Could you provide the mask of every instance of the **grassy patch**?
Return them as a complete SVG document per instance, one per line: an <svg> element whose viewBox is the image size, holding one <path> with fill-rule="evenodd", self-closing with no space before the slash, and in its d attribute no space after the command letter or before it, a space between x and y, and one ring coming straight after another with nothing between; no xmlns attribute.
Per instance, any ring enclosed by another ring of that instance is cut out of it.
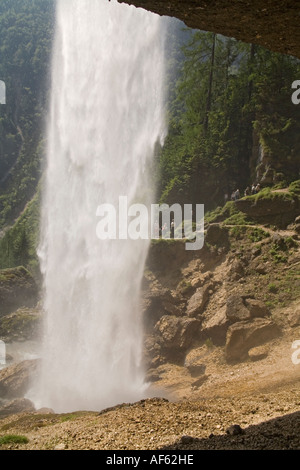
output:
<svg viewBox="0 0 300 470"><path fill-rule="evenodd" d="M279 244L274 243L271 248L270 250L270 254L272 258L272 260L276 263L286 263L288 259L288 249L286 245L284 244L282 244L282 246L277 245Z"/></svg>
<svg viewBox="0 0 300 470"><path fill-rule="evenodd" d="M300 180L295 180L297 181L292 182L289 187L289 192L293 195L295 195L300 196Z"/></svg>
<svg viewBox="0 0 300 470"><path fill-rule="evenodd" d="M257 194L253 195L247 197L248 200L252 200L255 204L256 203L261 200L276 200L283 199L293 201L294 195L290 190L286 192L278 192L273 190L273 188L267 187L259 191Z"/></svg>
<svg viewBox="0 0 300 470"><path fill-rule="evenodd" d="M18 435L7 435L0 437L0 447L1 445L14 444L25 444L29 442L28 438L26 436Z"/></svg>
<svg viewBox="0 0 300 470"><path fill-rule="evenodd" d="M245 213L238 211L234 213L226 219L224 220L224 224L229 225L251 225L252 223L247 218Z"/></svg>
<svg viewBox="0 0 300 470"><path fill-rule="evenodd" d="M272 283L271 282L268 286L268 291L272 293L276 293L278 292L278 288L276 284Z"/></svg>
<svg viewBox="0 0 300 470"><path fill-rule="evenodd" d="M60 421L63 422L71 421L77 418L79 416L75 414L67 414L65 415L64 415L60 417Z"/></svg>
<svg viewBox="0 0 300 470"><path fill-rule="evenodd" d="M167 246L175 244L173 243L184 242L184 240L178 239L167 239L161 238L159 239L155 239L151 240L151 245L154 246Z"/></svg>
<svg viewBox="0 0 300 470"><path fill-rule="evenodd" d="M223 207L219 207L212 211L206 213L205 218L205 223L212 223L223 222L228 225L251 225L253 222L242 212L237 209L233 201L228 201Z"/></svg>
<svg viewBox="0 0 300 470"><path fill-rule="evenodd" d="M249 229L249 234L248 236L251 242L258 242L263 240L264 239L269 237L270 235L269 233L262 229L258 227L255 228L250 230Z"/></svg>
<svg viewBox="0 0 300 470"><path fill-rule="evenodd" d="M251 226L247 225L237 225L235 226L230 228L229 232L232 237L238 240L250 241L252 243L256 243L261 241L264 239L269 237L271 235L266 231L264 230L259 227L252 228Z"/></svg>
<svg viewBox="0 0 300 470"><path fill-rule="evenodd" d="M231 227L229 231L230 236L238 240L244 239L245 235L247 231L247 227L243 226L234 226L236 227Z"/></svg>
<svg viewBox="0 0 300 470"><path fill-rule="evenodd" d="M272 257L274 262L277 263L287 263L288 259L288 257L284 254L280 252L275 248L272 248L270 251L270 253Z"/></svg>

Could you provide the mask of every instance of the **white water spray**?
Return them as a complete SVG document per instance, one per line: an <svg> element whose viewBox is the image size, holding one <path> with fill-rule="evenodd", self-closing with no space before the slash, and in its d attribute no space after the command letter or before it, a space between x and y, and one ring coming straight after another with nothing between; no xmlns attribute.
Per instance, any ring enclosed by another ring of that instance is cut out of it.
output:
<svg viewBox="0 0 300 470"><path fill-rule="evenodd" d="M147 166L157 140L162 138L164 129L162 89L163 79L163 54L161 40L161 18L151 13L112 1L102 0L59 0L57 4L56 29L52 70L52 95L48 135L49 143L42 213L42 232L39 252L45 287L44 304L46 319L42 369L36 404L51 407L59 413L79 409L99 409L126 401L133 401L142 397L145 386L142 365L142 331L139 292L148 246L148 240L99 240L96 235L96 210L99 204L108 203L118 205L119 195L127 196L129 204L136 202L148 203L152 193L147 180Z"/></svg>

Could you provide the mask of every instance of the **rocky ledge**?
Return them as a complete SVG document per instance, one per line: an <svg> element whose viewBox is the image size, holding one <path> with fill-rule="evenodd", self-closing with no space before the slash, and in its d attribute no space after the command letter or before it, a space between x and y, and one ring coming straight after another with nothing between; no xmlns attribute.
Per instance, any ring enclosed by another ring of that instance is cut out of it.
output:
<svg viewBox="0 0 300 470"><path fill-rule="evenodd" d="M273 51L300 57L299 8L297 2L286 0L269 0L262 2L258 0L239 0L219 0L211 1L189 0L185 1L175 0L117 0L121 3L126 3L140 7L158 14L177 18L185 23L188 27L206 31L212 31L250 43L258 44Z"/></svg>

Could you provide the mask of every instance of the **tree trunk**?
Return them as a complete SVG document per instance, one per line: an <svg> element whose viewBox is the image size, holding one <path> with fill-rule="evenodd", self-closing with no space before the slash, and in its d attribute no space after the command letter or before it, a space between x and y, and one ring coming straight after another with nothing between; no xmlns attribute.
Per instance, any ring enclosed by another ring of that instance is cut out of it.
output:
<svg viewBox="0 0 300 470"><path fill-rule="evenodd" d="M210 71L209 76L208 93L207 97L206 110L204 124L204 131L206 132L208 128L208 123L209 113L211 109L212 94L213 80L214 73L215 55L216 38L216 34L214 32L212 43L211 58Z"/></svg>

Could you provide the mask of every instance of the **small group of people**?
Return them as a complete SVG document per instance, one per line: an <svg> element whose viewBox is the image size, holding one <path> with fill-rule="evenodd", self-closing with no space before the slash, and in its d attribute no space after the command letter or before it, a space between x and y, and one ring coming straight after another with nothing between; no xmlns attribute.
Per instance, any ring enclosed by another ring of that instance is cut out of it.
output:
<svg viewBox="0 0 300 470"><path fill-rule="evenodd" d="M173 218L170 225L170 231L168 231L168 228L167 223L165 223L161 226L156 222L155 221L154 228L154 237L157 238L163 237L166 238L169 236L171 237L169 238L174 238L175 225L174 220Z"/></svg>
<svg viewBox="0 0 300 470"><path fill-rule="evenodd" d="M256 194L261 190L261 188L259 183L257 184L254 183L250 186L252 187L248 186L247 187L244 192L244 197ZM235 201L241 198L241 194L239 189L237 189L233 191L231 195L231 201ZM226 193L224 197L225 204L228 200L228 194Z"/></svg>
<svg viewBox="0 0 300 470"><path fill-rule="evenodd" d="M253 183L250 189L250 186L249 186L245 189L244 196L248 196L256 194L260 191L261 188L259 183L257 184Z"/></svg>

